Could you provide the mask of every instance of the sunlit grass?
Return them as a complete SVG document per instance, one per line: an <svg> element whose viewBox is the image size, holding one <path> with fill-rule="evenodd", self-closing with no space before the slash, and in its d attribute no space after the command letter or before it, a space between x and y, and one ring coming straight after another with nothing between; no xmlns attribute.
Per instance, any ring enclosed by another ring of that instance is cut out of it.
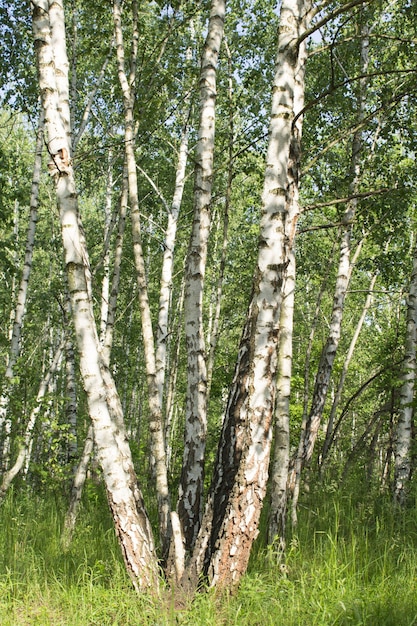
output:
<svg viewBox="0 0 417 626"><path fill-rule="evenodd" d="M63 503L51 498L42 500L10 494L0 510L0 620L1 626L40 625L69 626L116 625L127 626L179 624L197 626L265 626L269 625L296 626L366 625L373 626L411 626L417 623L417 527L415 510L394 513L389 501L363 503L331 494L313 497L301 507L298 531L288 541L285 573L270 550L259 547L237 593L220 595L213 591L199 594L192 603L180 605L167 590L160 601L136 594L132 589L119 554L110 519L102 502L90 503L82 512L71 548L65 554L60 547L60 534L64 510Z"/></svg>

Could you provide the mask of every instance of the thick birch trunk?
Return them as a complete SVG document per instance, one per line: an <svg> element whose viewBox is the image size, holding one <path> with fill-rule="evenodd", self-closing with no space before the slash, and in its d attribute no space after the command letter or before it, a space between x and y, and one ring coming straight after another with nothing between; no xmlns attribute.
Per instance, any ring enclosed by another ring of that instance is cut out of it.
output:
<svg viewBox="0 0 417 626"><path fill-rule="evenodd" d="M298 64L295 74L294 91L294 115L298 118L293 126L290 150L288 180L286 229L288 265L284 279L280 320L280 335L278 355L277 397L275 411L275 431L274 457L271 475L271 502L268 533L269 544L275 543L280 553L285 550L285 539L287 500L287 490L290 448L290 400L292 368L294 299L296 284L296 264L295 251L293 246L297 221L300 213L299 198L299 185L301 150L302 120L300 113L304 106L305 83L304 79L307 56L306 40L299 45Z"/></svg>
<svg viewBox="0 0 417 626"><path fill-rule="evenodd" d="M285 0L281 7L277 60L273 91L269 143L262 203L258 260L255 273L253 293L240 345L237 363L222 429L208 502L199 535L187 573L189 580L195 584L199 574L206 575L210 586L231 587L237 584L246 569L252 545L258 533L258 523L267 484L276 382L277 348L281 301L281 291L287 265L285 233L287 202L288 167L293 115L294 80L298 57L298 39L302 31L302 17L309 7L309 3L298 3L294 0Z"/></svg>
<svg viewBox="0 0 417 626"><path fill-rule="evenodd" d="M187 380L186 419L184 439L184 454L178 502L178 512L185 540L186 549L191 550L197 535L201 518L204 476L205 443L207 427L207 378L203 318L203 291L207 257L207 249L210 226L210 209L213 174L213 164L215 127L216 67L224 29L225 0L212 0L208 31L202 56L200 76L200 124L195 159L194 212L191 236L187 260L184 309L185 319L185 332L187 355Z"/></svg>
<svg viewBox="0 0 417 626"><path fill-rule="evenodd" d="M47 0L37 0L33 3L33 26L38 65L39 81L48 137L48 147L52 161L51 171L54 178L60 215L63 243L71 304L80 362L81 375L86 393L90 415L93 425L99 460L103 473L108 499L127 569L137 589L157 589L158 568L150 525L138 487L130 452L126 442L125 433L120 423L116 424L109 409L107 388L102 373L97 332L92 312L92 305L88 287L88 258L79 218L77 196L72 166L69 157L70 148L66 122L60 115L69 109L68 102L61 102L68 91L60 78L59 89L56 80L55 58L60 59L59 69L65 68L65 37L63 9L62 3L58 0L53 3L53 20L61 20L63 37L53 37L57 30L52 28Z"/></svg>
<svg viewBox="0 0 417 626"><path fill-rule="evenodd" d="M164 556L168 549L171 530L170 513L171 509L166 465L164 435L162 419L162 408L160 404L156 376L156 368L155 347L148 294L147 281L142 244L135 150L135 141L133 109L135 96L134 91L134 83L136 79L137 29L137 2L132 3L134 33L129 77L125 70L125 60L121 16L121 0L115 0L113 6L118 72L121 88L123 93L125 124L125 148L131 216L133 247L139 294L139 303L141 315L143 341L148 389L148 398L150 417L150 428L152 451L156 481L160 534Z"/></svg>
<svg viewBox="0 0 417 626"><path fill-rule="evenodd" d="M400 407L396 431L395 450L394 498L397 503L404 504L411 472L411 452L413 417L413 408L416 372L417 317L417 245L413 255L413 265L407 303L407 313L404 362L403 363L402 384L400 394Z"/></svg>
<svg viewBox="0 0 417 626"><path fill-rule="evenodd" d="M127 180L125 176L123 180L119 211L118 233L116 239L114 259L112 284L106 312L106 322L100 337L101 347L101 358L107 369L110 364L110 356L113 339L113 333L120 279L120 274L127 204ZM90 426L87 433L82 454L74 473L70 502L64 523L63 533L61 540L65 550L69 547L74 529L90 462L94 443L92 426ZM102 318L104 317L102 308Z"/></svg>

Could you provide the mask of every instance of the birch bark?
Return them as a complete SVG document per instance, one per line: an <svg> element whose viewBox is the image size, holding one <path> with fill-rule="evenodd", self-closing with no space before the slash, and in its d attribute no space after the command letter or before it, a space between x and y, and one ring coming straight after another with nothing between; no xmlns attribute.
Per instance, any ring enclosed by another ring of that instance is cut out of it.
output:
<svg viewBox="0 0 417 626"><path fill-rule="evenodd" d="M194 209L192 229L186 266L186 275L184 308L187 363L186 418L184 440L184 454L177 509L182 527L186 549L191 551L197 535L201 518L204 476L205 443L207 427L207 373L203 321L203 291L207 257L207 249L210 226L210 210L212 186L215 127L216 69L224 29L225 0L212 0L208 30L202 56L200 75L200 118L195 160Z"/></svg>
<svg viewBox="0 0 417 626"><path fill-rule="evenodd" d="M80 229L77 195L72 165L69 158L70 150L67 112L69 108L68 101L64 101L68 94L68 74L65 85L61 75L57 85L56 74L63 72L68 65L65 61L66 55L64 17L62 1L34 0L32 22L42 104L44 110L51 164L50 170L54 179L59 210L67 276L82 379L86 393L90 415L93 425L99 460L103 473L108 499L127 569L134 585L139 590L150 588L154 590L158 588L158 568L150 525L138 486L124 430L120 421L116 424L109 405L107 386L102 373L97 332L92 312L92 304L88 286L89 263L83 235ZM61 37L55 36L59 30Z"/></svg>

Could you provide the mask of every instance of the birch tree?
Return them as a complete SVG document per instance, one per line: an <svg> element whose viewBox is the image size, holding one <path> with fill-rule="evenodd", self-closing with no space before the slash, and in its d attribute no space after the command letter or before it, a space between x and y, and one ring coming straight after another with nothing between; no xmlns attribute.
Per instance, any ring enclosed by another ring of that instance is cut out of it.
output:
<svg viewBox="0 0 417 626"><path fill-rule="evenodd" d="M66 56L65 29L63 6L59 0L50 3L46 0L37 0L32 3L33 9L32 20L40 90L47 134L47 145L51 160L49 168L54 181L59 212L67 276L82 379L86 394L98 452L97 456L102 470L108 498L126 566L136 589L157 588L158 570L151 529L137 481L123 425L112 413L112 403L109 398L109 381L104 379L97 331L92 311L92 303L89 288L89 261L84 237L80 227L77 193L71 158L68 91L68 61Z"/></svg>
<svg viewBox="0 0 417 626"><path fill-rule="evenodd" d="M142 242L135 150L135 134L133 109L135 100L135 87L137 63L138 25L138 9L137 2L132 2L132 13L133 27L132 48L129 70L126 66L122 25L122 4L119 0L115 0L113 8L118 74L123 95L124 115L124 134L132 232L134 257L139 294L139 303L141 314L143 343L144 347L148 389L148 399L150 415L150 429L152 440L152 453L154 458L159 514L160 537L166 553L170 534L170 514L171 508L166 465L164 436L162 418L162 412L156 376L156 364L155 347Z"/></svg>
<svg viewBox="0 0 417 626"><path fill-rule="evenodd" d="M278 352L277 377L277 392L274 429L275 433L274 456L271 477L271 503L268 532L269 543L277 542L277 546L282 552L285 547L285 538L287 499L287 489L290 449L290 403L293 345L293 324L296 281L296 258L294 246L296 227L300 213L299 194L302 124L302 111L304 104L305 80L305 66L307 58L306 40L299 45L298 61L294 79L294 115L297 121L293 124L289 158L287 201L287 214L285 222L288 266L285 273L282 294L282 300L280 316L280 336Z"/></svg>
<svg viewBox="0 0 417 626"><path fill-rule="evenodd" d="M186 269L184 310L187 359L186 421L184 439L184 453L179 498L177 507L187 551L193 547L198 531L201 518L204 476L205 443L207 428L207 372L203 320L203 293L207 259L208 240L210 229L210 211L213 175L214 140L215 134L216 70L224 28L225 0L212 0L208 30L202 55L200 75L200 116L198 137L195 158L195 173L193 219Z"/></svg>

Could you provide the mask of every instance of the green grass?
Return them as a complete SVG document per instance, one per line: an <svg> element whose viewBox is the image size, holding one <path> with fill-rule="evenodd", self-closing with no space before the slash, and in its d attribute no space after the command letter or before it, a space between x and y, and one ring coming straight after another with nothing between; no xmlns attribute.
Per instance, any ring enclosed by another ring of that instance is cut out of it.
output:
<svg viewBox="0 0 417 626"><path fill-rule="evenodd" d="M132 590L121 560L109 517L102 501L90 500L84 505L71 549L64 555L59 540L65 504L50 497L43 500L10 493L0 510L0 622L2 626L38 625L69 626L138 626L142 625L239 626L329 626L333 625L410 626L417 623L417 516L414 508L401 513L393 511L389 500L378 499L365 503L333 494L310 495L301 508L297 534L289 539L285 575L281 570L274 554L258 545L246 575L236 595L201 593L187 606L178 610L168 590L163 601L158 602L146 596L139 596Z"/></svg>

